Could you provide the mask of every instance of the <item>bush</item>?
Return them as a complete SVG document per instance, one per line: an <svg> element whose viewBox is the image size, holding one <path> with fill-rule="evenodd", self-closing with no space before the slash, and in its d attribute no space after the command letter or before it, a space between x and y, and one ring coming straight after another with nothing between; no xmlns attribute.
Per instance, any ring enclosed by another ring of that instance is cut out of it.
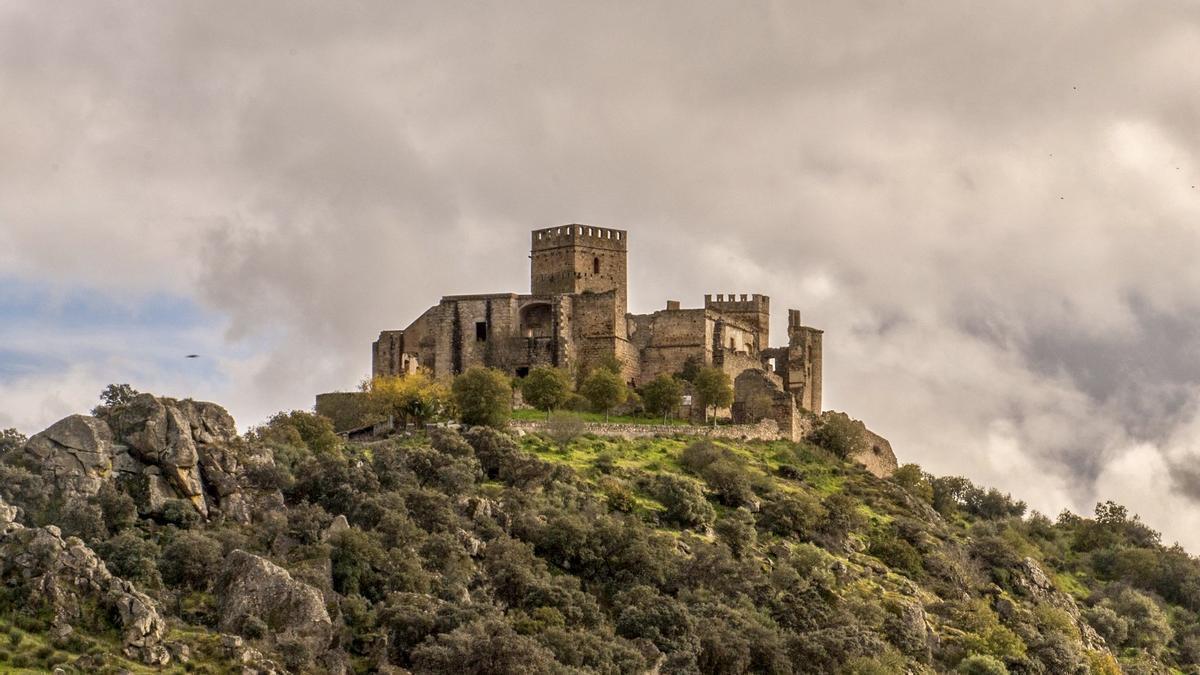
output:
<svg viewBox="0 0 1200 675"><path fill-rule="evenodd" d="M961 675L1008 675L1008 670L1002 661L992 656L976 654L972 654L961 661L955 671Z"/></svg>
<svg viewBox="0 0 1200 675"><path fill-rule="evenodd" d="M597 368L590 373L580 386L580 392L591 404L594 410L604 413L607 421L611 409L623 403L628 398L628 389L618 373L602 368Z"/></svg>
<svg viewBox="0 0 1200 675"><path fill-rule="evenodd" d="M104 560L109 570L115 575L131 582L143 589L155 589L161 586L162 581L158 568L159 547L153 542L145 540L134 530L126 530L97 545L94 549Z"/></svg>
<svg viewBox="0 0 1200 675"><path fill-rule="evenodd" d="M208 589L223 559L222 549L219 542L201 533L192 531L178 531L164 547L159 562L159 571L164 582L169 586L201 591Z"/></svg>
<svg viewBox="0 0 1200 675"><path fill-rule="evenodd" d="M173 525L183 529L191 529L201 522L201 515L189 501L180 499L169 499L164 504L159 519L166 524Z"/></svg>
<svg viewBox="0 0 1200 675"><path fill-rule="evenodd" d="M64 535L77 537L86 542L91 543L107 537L107 529L101 509L93 503L89 502L74 501L66 506L58 519L58 523Z"/></svg>
<svg viewBox="0 0 1200 675"><path fill-rule="evenodd" d="M641 394L645 411L651 414L662 417L664 424L672 413L678 410L681 404L683 389L681 382L675 378L665 374L659 376L644 386Z"/></svg>
<svg viewBox="0 0 1200 675"><path fill-rule="evenodd" d="M546 411L548 420L552 410L562 406L567 400L571 393L570 378L564 370L547 366L540 366L535 368L524 378L520 382L520 389L525 402L537 409Z"/></svg>
<svg viewBox="0 0 1200 675"><path fill-rule="evenodd" d="M809 439L826 450L843 459L858 455L867 450L867 443L864 425L860 422L852 419L844 413L828 412L819 418L819 422L815 429L810 433Z"/></svg>
<svg viewBox="0 0 1200 675"><path fill-rule="evenodd" d="M719 540L726 544L734 556L739 559L754 546L757 536L754 517L747 509L738 509L717 521L714 529Z"/></svg>
<svg viewBox="0 0 1200 675"><path fill-rule="evenodd" d="M478 367L472 367L455 378L452 385L452 394L462 422L467 425L500 428L506 425L511 415L512 395L511 382L505 374L497 370Z"/></svg>
<svg viewBox="0 0 1200 675"><path fill-rule="evenodd" d="M666 510L662 517L664 521L684 528L704 527L712 523L715 517L715 512L704 496L702 489L691 480L669 474L659 474L653 478L652 490L654 497L665 506Z"/></svg>

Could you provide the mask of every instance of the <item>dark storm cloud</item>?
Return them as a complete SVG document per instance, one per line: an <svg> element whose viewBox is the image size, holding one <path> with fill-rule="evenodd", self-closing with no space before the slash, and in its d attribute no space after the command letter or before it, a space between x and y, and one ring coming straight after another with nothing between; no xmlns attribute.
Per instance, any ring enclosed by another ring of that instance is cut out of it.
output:
<svg viewBox="0 0 1200 675"><path fill-rule="evenodd" d="M221 361L229 384L204 392L229 402L247 424L280 407L309 405L313 391L352 386L368 370L368 344L380 329L401 327L443 294L525 289L527 230L576 220L631 229L631 308L646 312L670 297L696 305L704 292L766 292L775 300L777 337L786 306L827 331L826 399L889 435L905 459L1014 491L1044 511L1116 497L1195 548L1200 515L1185 472L1198 453L1200 238L1200 112L1200 8L1189 2L862 3L302 3L6 3L0 13L0 264L13 275L122 293L156 291L188 296L222 317L213 334L241 350ZM0 392L14 410L24 405L11 384ZM72 379L88 391L107 371Z"/></svg>

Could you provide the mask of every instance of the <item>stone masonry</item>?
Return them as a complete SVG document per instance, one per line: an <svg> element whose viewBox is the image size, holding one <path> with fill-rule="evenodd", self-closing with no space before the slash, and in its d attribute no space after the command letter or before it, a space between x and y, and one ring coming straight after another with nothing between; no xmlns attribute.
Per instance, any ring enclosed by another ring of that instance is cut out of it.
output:
<svg viewBox="0 0 1200 675"><path fill-rule="evenodd" d="M537 366L546 365L584 372L598 362L616 360L629 384L639 386L662 374L677 374L688 360L725 370L735 383L735 403L730 412L737 422L751 422L765 414L778 423L783 436L795 439L801 410L821 413L822 331L801 324L799 311L789 310L787 345L770 347L770 298L759 294L706 294L702 308L682 308L678 301L667 301L666 308L647 314L628 314L627 231L576 224L534 230L531 237L531 292L447 296L402 330L383 330L372 349L372 376L399 375L424 367L435 377L450 377L474 366L490 366L521 377Z"/></svg>

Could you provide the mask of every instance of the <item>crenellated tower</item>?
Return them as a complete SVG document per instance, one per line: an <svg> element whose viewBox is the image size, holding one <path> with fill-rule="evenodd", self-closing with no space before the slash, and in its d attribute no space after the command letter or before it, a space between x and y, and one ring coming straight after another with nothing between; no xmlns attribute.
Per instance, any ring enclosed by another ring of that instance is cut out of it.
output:
<svg viewBox="0 0 1200 675"><path fill-rule="evenodd" d="M615 292L618 316L624 316L627 310L627 231L576 224L561 226L532 231L531 262L531 291L533 295L574 294Z"/></svg>

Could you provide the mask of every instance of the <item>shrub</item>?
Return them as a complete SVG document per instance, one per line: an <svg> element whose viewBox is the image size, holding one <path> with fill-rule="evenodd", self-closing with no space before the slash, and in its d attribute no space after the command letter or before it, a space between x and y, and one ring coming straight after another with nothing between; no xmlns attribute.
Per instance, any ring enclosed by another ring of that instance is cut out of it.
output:
<svg viewBox="0 0 1200 675"><path fill-rule="evenodd" d="M505 374L497 370L478 367L472 367L455 378L452 385L452 396L462 422L467 425L500 428L506 425L511 414L512 396L511 382Z"/></svg>
<svg viewBox="0 0 1200 675"><path fill-rule="evenodd" d="M604 368L597 368L588 375L580 386L580 392L591 404L594 410L604 412L607 421L611 409L623 403L628 396L628 389L619 374Z"/></svg>
<svg viewBox="0 0 1200 675"><path fill-rule="evenodd" d="M706 414L711 410L713 423L716 424L716 414L718 409L729 406L733 401L733 387L729 375L719 368L701 368L693 383L698 404L706 410Z"/></svg>
<svg viewBox="0 0 1200 675"><path fill-rule="evenodd" d="M91 502L74 501L66 505L57 521L64 535L75 536L89 543L102 539L107 536L107 528L105 524L103 514L98 506Z"/></svg>
<svg viewBox="0 0 1200 675"><path fill-rule="evenodd" d="M754 517L747 509L738 509L717 521L714 529L719 539L728 546L733 555L739 559L754 546L757 536Z"/></svg>
<svg viewBox="0 0 1200 675"><path fill-rule="evenodd" d="M715 511L705 498L702 490L694 481L670 474L660 474L654 477L652 488L654 497L667 508L663 516L664 521L684 528L703 527L711 524L715 517Z"/></svg>
<svg viewBox="0 0 1200 675"><path fill-rule="evenodd" d="M110 571L115 575L132 582L143 589L154 589L160 587L162 582L158 568L159 547L153 542L142 539L135 530L126 530L97 545L94 549L104 560Z"/></svg>
<svg viewBox="0 0 1200 675"><path fill-rule="evenodd" d="M972 654L961 661L955 671L961 675L1008 675L1008 670L1002 661L990 655Z"/></svg>
<svg viewBox="0 0 1200 675"><path fill-rule="evenodd" d="M679 409L684 388L678 379L665 374L659 376L644 386L642 390L642 400L646 411L656 416L661 416L665 424L670 414Z"/></svg>
<svg viewBox="0 0 1200 675"><path fill-rule="evenodd" d="M860 454L867 450L867 442L865 434L865 428L861 422L852 419L844 413L828 412L819 418L819 423L809 436L810 440L835 455L844 459Z"/></svg>
<svg viewBox="0 0 1200 675"><path fill-rule="evenodd" d="M179 499L168 499L164 504L159 517L162 522L185 529L193 528L200 523L202 517L190 501Z"/></svg>
<svg viewBox="0 0 1200 675"><path fill-rule="evenodd" d="M163 549L159 564L159 570L164 582L170 586L202 591L209 587L223 558L222 549L220 543L202 533L191 531L178 531Z"/></svg>
<svg viewBox="0 0 1200 675"><path fill-rule="evenodd" d="M548 366L540 366L535 368L524 378L520 382L520 389L525 402L537 409L546 411L548 421L551 411L563 405L571 394L571 387L570 378L564 370Z"/></svg>

